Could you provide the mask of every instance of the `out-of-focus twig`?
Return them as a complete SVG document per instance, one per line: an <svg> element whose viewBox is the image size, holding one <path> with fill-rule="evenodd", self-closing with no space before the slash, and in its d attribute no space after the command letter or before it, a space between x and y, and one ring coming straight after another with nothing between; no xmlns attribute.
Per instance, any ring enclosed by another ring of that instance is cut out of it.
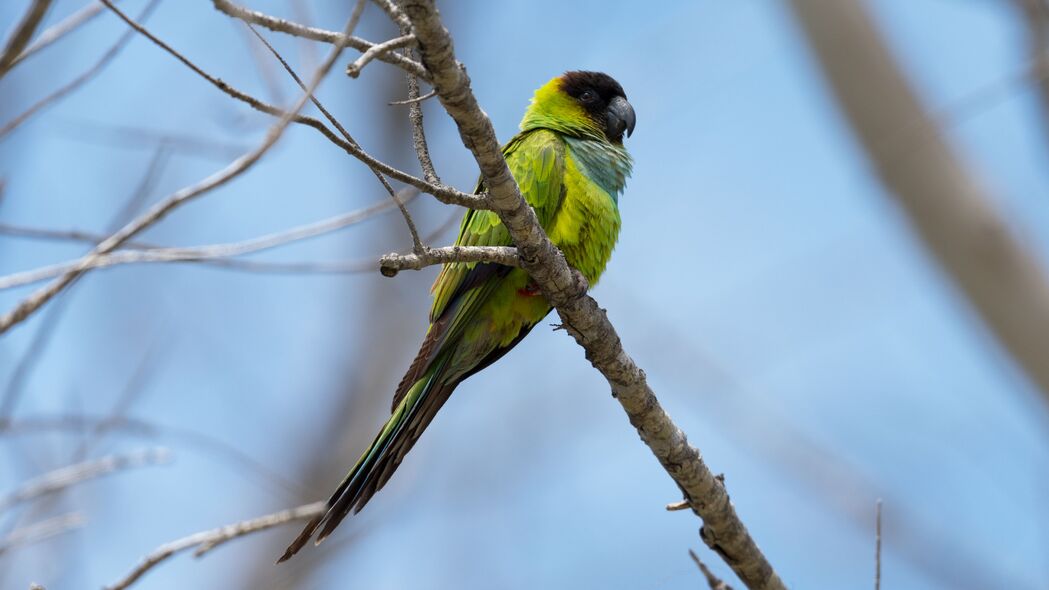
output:
<svg viewBox="0 0 1049 590"><path fill-rule="evenodd" d="M128 30L121 35L115 44L110 47L93 65L69 82L35 103L27 109L0 127L0 139L15 130L35 114L59 101L75 91L100 73L121 51L135 35L134 30ZM138 17L141 22L147 19L160 0L151 0L141 12Z"/></svg>
<svg viewBox="0 0 1049 590"><path fill-rule="evenodd" d="M38 282L76 270L89 270L127 264L146 263L195 262L206 260L228 259L285 245L330 233L364 221L393 208L395 204L387 201L383 201L363 209L338 215L316 222L238 242L179 248L158 248L118 251L96 256L87 264L80 258L19 273L0 277L0 290ZM414 197L419 192L412 188L405 191Z"/></svg>
<svg viewBox="0 0 1049 590"><path fill-rule="evenodd" d="M876 542L875 561L875 575L874 590L880 590L881 584L882 543L882 500L878 499L876 503L876 517L875 538Z"/></svg>
<svg viewBox="0 0 1049 590"><path fill-rule="evenodd" d="M983 188L958 159L896 65L861 0L792 0L793 9L848 119L884 183L906 213L923 241L996 337L1036 385L1049 403L1049 286L1043 269L1012 233ZM899 136L907 141L907 158L900 157L900 142L884 142L884 130L899 128L902 120L915 132Z"/></svg>
<svg viewBox="0 0 1049 590"><path fill-rule="evenodd" d="M222 544L231 540L297 520L312 518L325 511L325 502L313 503L224 526L219 528L201 532L162 545L145 557L141 563L115 584L108 586L108 590L124 590L132 585L150 570L177 553L195 548L194 557L200 557Z"/></svg>
<svg viewBox="0 0 1049 590"><path fill-rule="evenodd" d="M74 512L45 519L13 530L0 540L0 555L17 547L45 540L83 525L87 521L82 514Z"/></svg>
<svg viewBox="0 0 1049 590"><path fill-rule="evenodd" d="M5 44L4 48L0 54L0 78L5 77L28 44L33 34L46 14L52 3L52 0L33 0L29 7Z"/></svg>
<svg viewBox="0 0 1049 590"><path fill-rule="evenodd" d="M1041 117L1047 140L1049 140L1049 2L1045 0L1013 0L1023 17L1028 31L1030 53L1033 61L1031 71L1041 99L1042 109Z"/></svg>
<svg viewBox="0 0 1049 590"><path fill-rule="evenodd" d="M166 448L158 447L135 451L124 454L115 454L70 465L51 471L23 483L16 489L0 498L0 513L15 505L57 492L80 483L124 470L166 463L170 461L171 454Z"/></svg>
<svg viewBox="0 0 1049 590"><path fill-rule="evenodd" d="M25 59L46 48L91 20L105 10L105 6L100 2L95 1L86 5L60 22L48 28L39 35L36 40L17 56L12 64L12 68Z"/></svg>

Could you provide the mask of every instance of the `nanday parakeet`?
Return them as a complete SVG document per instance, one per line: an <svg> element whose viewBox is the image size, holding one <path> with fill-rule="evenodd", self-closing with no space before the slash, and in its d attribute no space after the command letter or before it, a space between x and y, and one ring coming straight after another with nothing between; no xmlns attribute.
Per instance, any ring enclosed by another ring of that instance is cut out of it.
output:
<svg viewBox="0 0 1049 590"><path fill-rule="evenodd" d="M551 80L536 91L522 121L521 131L504 146L503 154L524 198L533 209L550 240L563 251L569 265L580 271L591 285L596 283L609 259L621 228L617 200L631 171L632 161L621 140L634 130L635 115L620 84L606 74L573 70ZM522 269L491 263L445 263L432 288L434 300L430 314L430 325L418 354L395 392L391 417L330 498L326 512L310 521L279 561L289 559L320 529L317 543L326 538L351 510L357 513L386 482L449 396L463 380L501 358L552 310L550 305ZM470 210L463 216L457 246L508 246L513 242L494 211ZM476 192L485 190L481 181Z"/></svg>

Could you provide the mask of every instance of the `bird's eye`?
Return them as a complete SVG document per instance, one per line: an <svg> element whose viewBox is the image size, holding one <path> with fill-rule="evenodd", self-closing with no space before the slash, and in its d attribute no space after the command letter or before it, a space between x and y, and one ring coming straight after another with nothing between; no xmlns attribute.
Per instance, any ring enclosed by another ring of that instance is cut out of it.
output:
<svg viewBox="0 0 1049 590"><path fill-rule="evenodd" d="M579 99L585 103L590 103L595 101L597 97L596 93L591 90L586 90L580 95Z"/></svg>

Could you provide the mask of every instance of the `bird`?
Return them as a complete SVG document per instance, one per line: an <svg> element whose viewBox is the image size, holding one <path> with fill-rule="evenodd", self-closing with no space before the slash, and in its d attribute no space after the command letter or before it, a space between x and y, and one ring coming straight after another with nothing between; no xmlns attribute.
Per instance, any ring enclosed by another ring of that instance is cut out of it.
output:
<svg viewBox="0 0 1049 590"><path fill-rule="evenodd" d="M432 288L433 299L428 328L419 351L396 390L389 419L333 493L323 513L311 519L277 562L281 563L296 554L316 533L318 545L352 512L357 513L383 487L442 406L461 382L497 361L523 339L553 308L524 270L498 263L444 263ZM533 209L548 238L564 253L567 263L581 274L593 286L604 272L622 227L618 201L634 164L624 145L622 137L632 135L637 117L620 84L608 74L590 71L568 71L537 88L520 124L520 130L501 150L524 199ZM468 209L461 222L456 246L510 246L511 237L494 211ZM482 178L474 191L479 194L486 189Z"/></svg>

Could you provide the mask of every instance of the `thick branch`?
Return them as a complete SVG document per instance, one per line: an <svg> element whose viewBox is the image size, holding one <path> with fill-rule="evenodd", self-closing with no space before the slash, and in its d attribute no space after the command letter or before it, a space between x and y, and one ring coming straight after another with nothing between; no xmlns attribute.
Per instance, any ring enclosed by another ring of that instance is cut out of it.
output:
<svg viewBox="0 0 1049 590"><path fill-rule="evenodd" d="M1017 240L983 188L951 150L935 121L931 119L894 61L860 0L792 0L793 8L848 119L886 187L909 216L915 229L997 338L1049 400L1049 286L1042 268ZM909 126L899 138L907 140L905 157L901 156L904 141L884 142L886 130L899 129L901 120Z"/></svg>
<svg viewBox="0 0 1049 590"><path fill-rule="evenodd" d="M239 6L228 0L213 0L215 8L229 16L279 32L302 38L328 43L340 42L346 46L362 52L367 52L377 45L353 36L346 36L336 32L310 27L268 15ZM426 70L418 63L395 52L384 52L374 57L379 60L399 67L410 73L426 79L428 76Z"/></svg>
<svg viewBox="0 0 1049 590"><path fill-rule="evenodd" d="M403 254L393 253L385 255L380 258L380 271L384 276L393 277L401 270L417 270L434 265L459 262L463 263L486 262L502 264L508 266L520 266L516 248L495 246L489 247L478 246L472 247L453 246L437 248L426 248L421 253Z"/></svg>
<svg viewBox="0 0 1049 590"><path fill-rule="evenodd" d="M233 524L211 530L197 533L160 546L144 558L142 562L119 581L108 587L108 590L123 590L129 587L150 570L177 553L195 548L194 557L200 557L220 545L233 539L271 528L292 521L312 518L326 511L326 502L317 502Z"/></svg>
<svg viewBox="0 0 1049 590"><path fill-rule="evenodd" d="M498 213L519 251L522 265L557 310L566 328L586 351L587 357L604 376L642 438L685 494L694 511L703 518L702 538L726 561L750 589L778 589L785 587L750 535L731 504L723 483L708 468L695 448L689 445L684 434L661 408L642 371L623 349L615 329L593 299L585 294L586 284L580 275L569 268L562 254L549 240L540 226L533 210L525 203L504 159L491 122L479 106L471 90L465 70L455 59L450 35L443 25L431 0L404 0L401 5L410 20L419 43L423 63L431 75L431 81L444 107L457 124L464 144L471 150L481 170L493 210Z"/></svg>

